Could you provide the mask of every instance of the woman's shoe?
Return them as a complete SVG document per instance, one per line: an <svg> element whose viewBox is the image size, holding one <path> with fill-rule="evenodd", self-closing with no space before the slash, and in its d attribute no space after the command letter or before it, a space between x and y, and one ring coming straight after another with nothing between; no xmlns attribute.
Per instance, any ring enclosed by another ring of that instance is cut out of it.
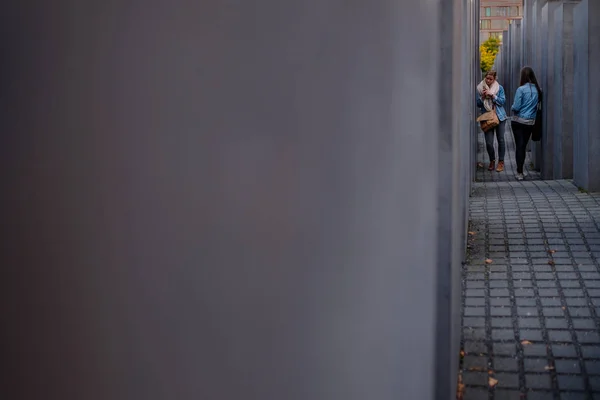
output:
<svg viewBox="0 0 600 400"><path fill-rule="evenodd" d="M504 161L500 161L499 160L498 165L496 169L497 172L501 172L504 171Z"/></svg>
<svg viewBox="0 0 600 400"><path fill-rule="evenodd" d="M516 175L516 179L519 181L521 181L525 178L524 177L523 173L518 173Z"/></svg>
<svg viewBox="0 0 600 400"><path fill-rule="evenodd" d="M495 161L491 161L488 167L488 171L493 171L495 168Z"/></svg>

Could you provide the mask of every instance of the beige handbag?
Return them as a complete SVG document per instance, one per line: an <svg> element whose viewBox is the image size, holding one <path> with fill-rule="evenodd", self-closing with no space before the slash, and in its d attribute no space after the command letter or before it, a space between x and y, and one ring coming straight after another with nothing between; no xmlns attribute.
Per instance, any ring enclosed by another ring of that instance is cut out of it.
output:
<svg viewBox="0 0 600 400"><path fill-rule="evenodd" d="M480 123L481 129L486 132L498 126L500 122L494 109L485 113L478 117L476 121Z"/></svg>

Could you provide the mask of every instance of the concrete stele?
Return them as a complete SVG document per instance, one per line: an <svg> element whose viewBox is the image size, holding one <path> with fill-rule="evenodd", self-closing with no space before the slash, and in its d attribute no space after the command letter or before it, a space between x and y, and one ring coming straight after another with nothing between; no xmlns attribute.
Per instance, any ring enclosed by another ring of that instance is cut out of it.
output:
<svg viewBox="0 0 600 400"><path fill-rule="evenodd" d="M554 48L553 57L553 94L549 101L553 104L552 109L551 122L554 128L553 155L553 173L554 179L569 179L573 177L573 101L574 97L573 88L574 73L573 64L573 50L574 46L573 39L573 11L576 3L566 2L559 5L554 11L553 44Z"/></svg>
<svg viewBox="0 0 600 400"><path fill-rule="evenodd" d="M600 134L598 129L600 125L600 91L596 89L600 86L600 76L597 72L600 64L600 2L584 0L574 8L574 69L575 73L574 88L575 94L573 108L574 157L574 180L577 185L587 190L594 191L600 190L600 164L597 159L600 152Z"/></svg>

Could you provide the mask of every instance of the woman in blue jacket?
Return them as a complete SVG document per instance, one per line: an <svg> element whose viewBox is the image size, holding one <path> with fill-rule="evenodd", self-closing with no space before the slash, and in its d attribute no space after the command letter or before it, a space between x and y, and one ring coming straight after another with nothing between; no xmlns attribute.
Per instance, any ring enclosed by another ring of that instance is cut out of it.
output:
<svg viewBox="0 0 600 400"><path fill-rule="evenodd" d="M529 67L525 67L521 70L520 79L520 86L516 91L513 104L511 109L515 114L512 119L511 124L516 146L517 180L524 180L523 170L526 154L526 148L534 127L537 113L538 103L541 99L542 93L533 70Z"/></svg>

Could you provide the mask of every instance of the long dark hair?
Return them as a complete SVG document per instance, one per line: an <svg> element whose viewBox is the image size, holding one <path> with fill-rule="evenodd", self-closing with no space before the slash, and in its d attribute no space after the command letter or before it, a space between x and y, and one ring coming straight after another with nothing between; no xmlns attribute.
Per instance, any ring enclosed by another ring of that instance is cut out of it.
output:
<svg viewBox="0 0 600 400"><path fill-rule="evenodd" d="M539 85L534 72L532 68L528 66L522 68L520 76L520 86L522 86L528 83L534 84L538 92L538 96L541 100L542 93L541 89Z"/></svg>

